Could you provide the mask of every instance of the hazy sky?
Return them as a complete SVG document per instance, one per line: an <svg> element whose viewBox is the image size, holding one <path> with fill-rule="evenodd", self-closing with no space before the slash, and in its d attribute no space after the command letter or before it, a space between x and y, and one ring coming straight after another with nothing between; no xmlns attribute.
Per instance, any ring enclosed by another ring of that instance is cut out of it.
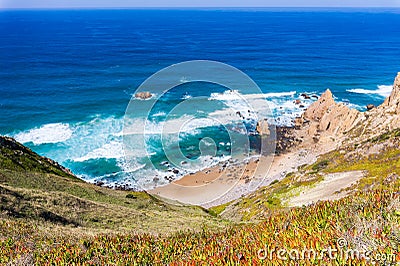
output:
<svg viewBox="0 0 400 266"><path fill-rule="evenodd" d="M112 8L123 7L400 7L400 0L302 0L218 0L140 0L0 0L0 8L68 8L91 7L97 8L106 7Z"/></svg>

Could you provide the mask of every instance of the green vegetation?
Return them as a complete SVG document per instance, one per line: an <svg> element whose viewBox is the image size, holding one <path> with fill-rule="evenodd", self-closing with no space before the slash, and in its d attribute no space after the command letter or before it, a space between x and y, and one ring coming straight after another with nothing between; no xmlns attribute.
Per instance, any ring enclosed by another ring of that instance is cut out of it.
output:
<svg viewBox="0 0 400 266"><path fill-rule="evenodd" d="M329 161L327 160L321 160L319 161L311 167L312 169L313 170L317 172L324 169L328 166Z"/></svg>
<svg viewBox="0 0 400 266"><path fill-rule="evenodd" d="M65 177L73 180L82 182L84 182L74 176L66 169L61 166L57 163L47 158L39 156L39 155L33 152L28 148L10 138L2 137L0 135L0 169L7 169L12 171L21 172L27 171L31 172L40 173L53 174L57 175L61 177Z"/></svg>
<svg viewBox="0 0 400 266"><path fill-rule="evenodd" d="M210 213L214 213L212 214L217 215L221 214L230 203L226 203L221 205L220 205L213 207L212 207L209 209Z"/></svg>
<svg viewBox="0 0 400 266"><path fill-rule="evenodd" d="M243 221L253 221L262 220L272 214L271 210L285 208L285 202L290 198L296 195L308 187L311 187L323 180L324 174L360 170L365 172L365 177L360 180L357 184L349 188L349 192L360 190L367 191L373 188L383 190L387 189L388 183L393 183L398 184L400 177L400 130L395 130L364 142L355 147L354 145L330 152L321 156L314 164L300 166L297 173L288 173L285 178L278 182L272 182L270 186L261 188L255 192L240 199L224 206L225 211L222 217ZM376 150L379 143L381 150Z"/></svg>
<svg viewBox="0 0 400 266"><path fill-rule="evenodd" d="M84 183L56 165L27 150L21 154L17 149L3 146L0 151L0 264L12 263L22 265L38 264L43 265L158 265L162 264L175 265L296 265L370 265L368 261L337 256L334 260L314 258L303 261L281 261L274 252L271 259L262 260L257 256L260 249L272 250L277 249L296 250L313 249L320 252L330 247L337 248L337 238L344 238L348 244L345 248L364 249L376 254L386 254L391 262L400 260L400 152L399 145L400 131L394 131L357 145L353 145L321 156L315 164L302 166L297 172L287 174L285 178L238 200L205 210L199 207L171 204L144 192L134 192L113 190ZM365 170L365 178L351 188L351 196L335 201L326 201L299 208L289 208L285 206L286 200L296 195L305 188L313 186L322 180L325 174L354 170Z"/></svg>
<svg viewBox="0 0 400 266"><path fill-rule="evenodd" d="M224 227L228 223L209 214L208 210L195 206L187 206L180 204L170 204L145 192L133 192L109 189L86 183L74 176L65 169L49 159L40 156L11 139L0 137L0 223L31 228L36 228L31 234L27 234L26 237L38 236L32 245L36 245L42 238L63 239L68 235L69 239L73 239L100 233L129 233L138 232L154 234L170 234L179 230L200 230L205 227L217 229ZM2 245L15 246L15 240L9 240L10 234L5 232L0 235ZM3 253L0 263L14 258ZM19 232L17 229L15 237L23 242L26 235L18 236ZM58 228L53 232L47 232L51 228Z"/></svg>
<svg viewBox="0 0 400 266"><path fill-rule="evenodd" d="M348 171L354 171L358 170L365 171L365 178L361 179L357 185L351 188L352 190L356 188L358 189L365 190L372 188L386 189L387 183L394 182L400 177L400 151L399 147L400 139L400 130L395 130L374 138L359 145L347 148L345 152L334 151L321 156L317 162L311 166L312 169L316 168L323 163L325 173L334 173ZM377 145L381 145L381 150L375 150L372 152L368 152L370 149L378 147Z"/></svg>
<svg viewBox="0 0 400 266"><path fill-rule="evenodd" d="M222 206L216 206L214 209L218 209L223 206L225 211L222 216L225 218L240 221L257 221L262 220L272 214L274 210L285 208L285 202L290 198L299 194L303 189L311 187L323 180L323 176L307 168L307 171L303 170L296 173L289 173L280 181L274 180L269 186L260 188L257 191L238 200Z"/></svg>
<svg viewBox="0 0 400 266"><path fill-rule="evenodd" d="M386 192L372 191L368 193L359 192L353 197L348 197L334 202L326 201L308 207L277 210L261 223L232 226L219 231L204 230L195 232L185 231L166 236L157 236L146 234L127 234L102 233L91 236L77 233L71 228L68 233L59 233L60 227L52 225L29 223L12 220L4 220L0 222L0 234L3 238L0 254L3 263L7 261L5 257L10 255L19 261L35 261L41 265L85 264L140 265L152 264L187 265L210 264L217 265L258 265L262 263L278 265L287 264L277 259L277 254L273 253L273 262L268 258L263 261L258 258L258 250L266 247L269 251L275 249L314 249L319 252L330 247L337 248L336 243L337 238L344 238L348 243L348 248L356 248L360 245L368 245L373 254L394 254L399 261L400 248L398 239L400 231L399 199L400 195L393 190L398 189L390 186ZM339 256L331 262L326 255L323 260L312 259L301 262L305 264L316 265L369 265L369 262L360 260L356 258L347 260Z"/></svg>
<svg viewBox="0 0 400 266"><path fill-rule="evenodd" d="M400 129L395 129L395 130L385 133L377 137L371 139L370 142L375 143L383 142L384 141L393 138L400 137Z"/></svg>

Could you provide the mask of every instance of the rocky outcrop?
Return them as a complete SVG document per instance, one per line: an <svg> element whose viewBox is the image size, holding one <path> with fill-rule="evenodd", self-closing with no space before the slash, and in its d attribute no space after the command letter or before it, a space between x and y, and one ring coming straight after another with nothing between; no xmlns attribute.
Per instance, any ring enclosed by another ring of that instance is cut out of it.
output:
<svg viewBox="0 0 400 266"><path fill-rule="evenodd" d="M335 105L335 102L332 93L328 88L321 96L317 101L310 105L304 113L303 116L306 119L317 121L319 121L328 110L330 107Z"/></svg>
<svg viewBox="0 0 400 266"><path fill-rule="evenodd" d="M390 108L395 110L392 110L396 112L396 114L400 114L400 72L399 72L396 77L393 85L393 89L390 96L386 98L384 102L381 106L381 107L386 108Z"/></svg>
<svg viewBox="0 0 400 266"><path fill-rule="evenodd" d="M363 124L364 128L363 131L364 135L371 136L376 136L395 129L400 128L400 71L394 81L393 88L391 94L385 100L381 105L369 111L366 115L366 120Z"/></svg>
<svg viewBox="0 0 400 266"><path fill-rule="evenodd" d="M319 124L319 130L325 132L333 134L342 134L348 131L353 128L360 115L360 112L354 109L351 109L343 104L335 104L323 115Z"/></svg>
<svg viewBox="0 0 400 266"><path fill-rule="evenodd" d="M307 136L312 138L313 142L317 142L322 138L326 138L334 136L336 137L340 137L352 128L360 118L361 113L355 109L351 109L344 104L335 102L331 91L327 89L316 102L310 105L301 117L294 120L296 129L302 129Z"/></svg>
<svg viewBox="0 0 400 266"><path fill-rule="evenodd" d="M350 108L344 104L335 102L331 91L327 89L318 100L309 106L302 116L295 119L294 121L297 137L303 139L303 145L310 145L312 142L320 147L327 146L337 147L343 143L354 143L369 139L400 127L400 72L395 79L392 92L390 96L386 98L383 104L377 107L370 105L367 112L361 112Z"/></svg>
<svg viewBox="0 0 400 266"><path fill-rule="evenodd" d="M139 92L135 94L135 98L141 99L144 100L151 98L153 95L149 92Z"/></svg>
<svg viewBox="0 0 400 266"><path fill-rule="evenodd" d="M368 104L366 107L368 111L369 111L375 108L376 106L372 104Z"/></svg>
<svg viewBox="0 0 400 266"><path fill-rule="evenodd" d="M266 136L270 135L270 131L269 126L267 120L262 120L258 121L256 128L257 133L262 136Z"/></svg>

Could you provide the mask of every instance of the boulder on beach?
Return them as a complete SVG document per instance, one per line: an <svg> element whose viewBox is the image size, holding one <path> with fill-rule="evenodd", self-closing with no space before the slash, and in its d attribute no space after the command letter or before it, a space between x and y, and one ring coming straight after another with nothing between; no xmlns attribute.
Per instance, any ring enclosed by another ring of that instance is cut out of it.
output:
<svg viewBox="0 0 400 266"><path fill-rule="evenodd" d="M151 98L153 95L149 92L139 92L135 94L135 98L142 99L144 100L147 99Z"/></svg>
<svg viewBox="0 0 400 266"><path fill-rule="evenodd" d="M265 120L262 120L258 121L256 128L256 132L257 131L259 135L263 136L270 135L269 125L268 124L267 120L263 119Z"/></svg>
<svg viewBox="0 0 400 266"><path fill-rule="evenodd" d="M295 128L299 128L298 129L303 125L304 121L305 120L301 117L296 117L294 120L294 124Z"/></svg>
<svg viewBox="0 0 400 266"><path fill-rule="evenodd" d="M376 106L372 104L368 104L366 107L368 111L369 111L375 108Z"/></svg>

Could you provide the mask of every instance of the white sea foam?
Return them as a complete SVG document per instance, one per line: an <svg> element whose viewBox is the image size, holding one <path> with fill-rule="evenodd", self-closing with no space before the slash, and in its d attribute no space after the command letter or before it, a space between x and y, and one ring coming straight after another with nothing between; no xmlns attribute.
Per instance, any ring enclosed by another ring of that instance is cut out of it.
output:
<svg viewBox="0 0 400 266"><path fill-rule="evenodd" d="M221 124L219 120L215 119L211 118L213 117L207 118L196 118L192 117L186 121L187 122L183 124L180 129L180 132L183 132L192 134L197 133L197 130L201 128L203 128L220 125Z"/></svg>
<svg viewBox="0 0 400 266"><path fill-rule="evenodd" d="M120 160L119 162L119 166L123 169L125 173L133 173L138 171L142 169L147 165L143 164L139 164L135 162L128 162L124 160Z"/></svg>
<svg viewBox="0 0 400 266"><path fill-rule="evenodd" d="M56 153L51 157L57 161L62 162L69 160L80 162L91 159L106 158L120 158L123 156L122 151L122 136L117 134L122 131L123 122L123 118L119 118L111 117L105 118L98 116L94 116L90 121L77 123L73 125L74 131L70 138L63 140L63 151Z"/></svg>
<svg viewBox="0 0 400 266"><path fill-rule="evenodd" d="M168 119L167 122L163 121L157 122L149 120L145 118L139 118L127 119L124 126L123 135L142 135L147 134L154 135L163 133L168 134L178 133L181 126L186 120L185 116L175 119ZM164 128L165 123L169 123L168 130Z"/></svg>
<svg viewBox="0 0 400 266"><path fill-rule="evenodd" d="M377 85L378 89L374 90L369 90L361 88L349 89L347 91L352 93L365 94L376 94L384 97L388 97L391 94L393 87L392 85Z"/></svg>
<svg viewBox="0 0 400 266"><path fill-rule="evenodd" d="M144 167L144 165L126 164L121 167L126 175L122 178L114 182L115 179L109 179L107 178L115 175L113 174L108 174L98 178L87 178L92 182L96 182L96 180L101 180L110 186L119 186L124 185L137 190L150 189L167 184L171 181L167 179L176 180L185 175L206 169L214 166L221 162L231 159L230 156L215 157L207 156L200 156L197 160L193 161L188 160L184 167L175 167L179 169L179 173L175 174L172 172L166 172L150 167Z"/></svg>
<svg viewBox="0 0 400 266"><path fill-rule="evenodd" d="M161 111L159 112L158 112L152 115L152 117L159 117L167 115L165 114L167 113Z"/></svg>
<svg viewBox="0 0 400 266"><path fill-rule="evenodd" d="M303 100L302 103L303 107L302 108L294 103L294 100L296 95L296 91L276 93L254 94L241 94L237 91L233 90L229 90L222 93L212 93L209 100L218 100L223 102L228 108L217 110L211 113L210 116L218 119L225 124L243 119L258 120L264 118L270 118L271 123L282 126L289 126L293 124L293 119L298 116L300 116L304 109L310 105L313 101L311 100Z"/></svg>
<svg viewBox="0 0 400 266"><path fill-rule="evenodd" d="M279 97L294 96L296 93L296 91L292 91L288 92L284 92L268 93L263 94L265 98L275 98L273 97L277 98Z"/></svg>
<svg viewBox="0 0 400 266"><path fill-rule="evenodd" d="M184 133L195 134L197 129L212 126L218 125L220 121L210 118L198 118L194 116L190 115L185 115L175 118L171 118L164 121L157 122L148 120L143 118L136 118L126 122L123 134L125 135L144 134L156 135L157 134L171 134Z"/></svg>
<svg viewBox="0 0 400 266"><path fill-rule="evenodd" d="M222 101L235 100L243 100L255 99L276 98L290 96L294 96L296 93L296 91L284 92L263 93L257 94L242 94L236 90L227 90L222 93L212 93L209 98L209 100L218 100Z"/></svg>
<svg viewBox="0 0 400 266"><path fill-rule="evenodd" d="M224 124L235 121L243 119L243 118L256 120L257 116L254 111L253 106L255 102L259 100L263 102L264 108L266 102L263 94L242 94L235 90L228 90L222 93L212 93L209 98L209 100L217 100L222 101L229 108L227 108L210 113L210 116Z"/></svg>
<svg viewBox="0 0 400 266"><path fill-rule="evenodd" d="M31 142L36 145L44 144L49 143L56 143L63 142L71 138L74 132L70 125L63 123L53 123L51 124L47 124L40 127L31 129L26 131L20 132L14 135L14 138L18 141L22 143L27 143Z"/></svg>
<svg viewBox="0 0 400 266"><path fill-rule="evenodd" d="M89 152L85 155L81 157L74 159L74 161L79 162L88 161L86 160L103 158L108 159L118 159L123 157L124 156L123 152L123 148L122 141L112 141L110 142L105 144L101 147Z"/></svg>
<svg viewBox="0 0 400 266"><path fill-rule="evenodd" d="M161 111L147 118L143 117L126 118L120 117L108 117L94 116L90 121L77 123L73 125L63 124L55 124L45 125L39 128L19 133L19 140L26 141L32 141L36 144L41 143L52 143L63 142L63 151L50 156L60 162L72 161L78 163L102 158L115 159L122 172L118 173L111 173L93 180L101 179L109 185L119 185L126 184L131 187L149 187L154 186L154 177L159 178L158 184L165 184L170 182L163 177L172 175L175 180L185 174L204 169L226 160L231 157L208 157L204 155L193 161L188 160L186 164L179 167L179 173L165 172L148 167L146 156L160 152L160 147L152 147L153 139L158 139L158 134L163 133L163 142L167 148L171 145L176 145L177 138L183 133L188 134L196 134L200 128L215 126L228 126L234 130L241 127L236 126L245 119L260 119L272 114L279 118L278 124L289 125L294 117L303 110L293 103L296 96L296 92L257 94L243 95L236 91L227 91L223 93L210 94L209 101L217 100L222 101L223 106L207 114L198 112L192 115L186 114L174 117ZM135 134L130 137L132 147L125 149L123 140L124 135ZM302 100L305 107L313 101ZM156 121L163 116L167 117L167 121ZM231 146L230 142L226 142L219 145ZM111 177L118 175L118 181ZM146 141L147 147L142 146ZM206 141L204 145L210 145Z"/></svg>
<svg viewBox="0 0 400 266"><path fill-rule="evenodd" d="M344 104L348 107L352 109L355 109L360 111L364 110L365 107L352 103L348 102L344 102Z"/></svg>
<svg viewBox="0 0 400 266"><path fill-rule="evenodd" d="M278 93L260 94L242 94L234 90L228 90L222 93L212 93L209 98L210 101L215 100L223 101L226 108L218 109L209 113L207 117L196 117L192 115L184 115L174 118L169 118L164 121L155 121L143 118L134 118L126 122L124 131L116 135L126 134L124 135L139 134L175 134L179 133L196 134L198 129L208 127L223 125L227 125L231 123L236 123L248 119L255 121L263 117L267 117L271 116L271 112L277 114L274 110L290 111L289 114L292 119L301 113L302 109L299 109L293 102L293 97L296 91ZM166 115L163 111L152 115L152 117L162 116ZM309 102L304 102L305 107L309 105ZM284 120L290 125L289 118ZM266 98L271 98L267 102Z"/></svg>
<svg viewBox="0 0 400 266"><path fill-rule="evenodd" d="M184 100L192 98L192 96L187 94L183 96L182 95L182 99L184 99Z"/></svg>
<svg viewBox="0 0 400 266"><path fill-rule="evenodd" d="M182 78L181 76L180 82L185 83L190 82L190 79L185 76L183 76Z"/></svg>

